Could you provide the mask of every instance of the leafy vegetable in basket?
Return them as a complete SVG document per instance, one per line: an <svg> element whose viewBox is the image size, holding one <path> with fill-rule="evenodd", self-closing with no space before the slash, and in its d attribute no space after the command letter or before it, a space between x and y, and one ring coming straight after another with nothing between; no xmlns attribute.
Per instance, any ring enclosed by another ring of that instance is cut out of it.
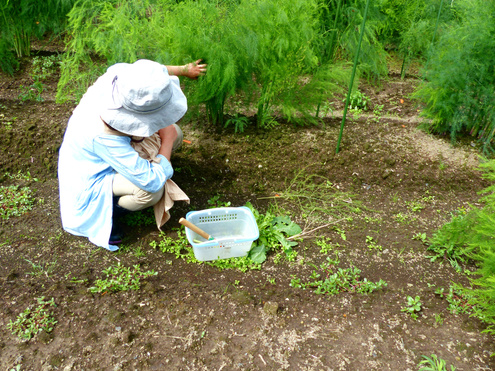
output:
<svg viewBox="0 0 495 371"><path fill-rule="evenodd" d="M290 255L293 251L292 248L298 244L296 241L289 241L288 238L296 235L302 232L301 228L287 216L275 216L268 210L265 215L260 213L254 208L252 204L248 202L246 205L252 212L255 217L259 231L259 237L249 252L249 256L255 263L261 263L265 261L267 252L281 246L286 255Z"/></svg>

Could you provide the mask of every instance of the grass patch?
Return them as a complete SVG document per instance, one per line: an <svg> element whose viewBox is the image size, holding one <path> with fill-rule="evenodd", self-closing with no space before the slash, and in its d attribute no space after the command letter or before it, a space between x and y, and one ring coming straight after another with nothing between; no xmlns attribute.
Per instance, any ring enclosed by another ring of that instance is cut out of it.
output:
<svg viewBox="0 0 495 371"><path fill-rule="evenodd" d="M143 272L141 271L139 265L135 265L131 268L122 266L120 262L113 266L102 271L108 276L104 279L99 279L95 281L95 286L88 289L92 293L96 293L115 292L133 290L138 290L141 285L141 279L158 274L154 270Z"/></svg>

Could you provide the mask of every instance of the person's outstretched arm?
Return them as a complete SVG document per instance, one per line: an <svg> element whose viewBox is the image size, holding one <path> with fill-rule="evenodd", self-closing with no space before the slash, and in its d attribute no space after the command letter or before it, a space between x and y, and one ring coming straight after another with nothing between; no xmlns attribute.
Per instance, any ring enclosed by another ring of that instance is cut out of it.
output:
<svg viewBox="0 0 495 371"><path fill-rule="evenodd" d="M189 63L185 65L181 66L166 66L168 71L170 75L180 76L184 76L192 79L196 79L205 73L207 68L207 64L200 64L201 60L202 59L198 59L197 61Z"/></svg>

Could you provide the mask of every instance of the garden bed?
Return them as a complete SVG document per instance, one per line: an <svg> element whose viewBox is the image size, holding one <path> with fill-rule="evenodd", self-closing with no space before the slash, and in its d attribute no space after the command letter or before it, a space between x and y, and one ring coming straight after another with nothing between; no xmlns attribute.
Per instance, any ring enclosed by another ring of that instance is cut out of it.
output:
<svg viewBox="0 0 495 371"><path fill-rule="evenodd" d="M478 201L478 192L487 186L477 169L479 151L468 142L453 148L446 138L433 137L417 129L419 109L409 97L419 80L410 76L402 80L394 73L379 87L361 85L361 89L370 99L370 110L357 114L349 113L339 153L335 153L341 120L341 100L333 102L334 110L318 126L296 127L282 123L271 132L249 128L242 135L209 126L204 118L182 124L187 142L171 159L175 169L174 180L191 198L191 206L178 202L172 210L172 218L163 228L165 236L177 240L178 220L188 212L230 202L233 207L250 203L263 214L269 210L288 216L308 233L294 249L298 254L292 262L274 250L258 270L224 270L205 264L190 263L150 245L164 240L153 225L130 226L120 253L111 253L62 230L59 213L56 166L58 151L73 105L54 103L57 74L50 75L37 101L20 99L32 83L29 58L14 77L0 76L0 117L2 186L17 185L31 188L35 201L32 211L0 222L0 298L4 306L0 314L0 367L9 370L19 365L21 370L141 369L168 370L396 370L417 369L423 355L435 354L460 370L495 369L493 337L481 332L486 326L459 304L457 309L437 292L442 288L447 292L453 283L470 284L466 275L457 272L447 260L430 261L426 243L437 228ZM308 282L314 270L322 276L353 267L360 269L360 280L385 281L387 285L367 295L342 289L337 295L317 294L313 286L299 287L297 282ZM51 332L40 332L27 342L6 329L28 307L34 308L41 296L56 303L48 309L56 321ZM112 292L91 290L105 275L103 271L118 264L130 268L138 264L141 270L157 273L143 279L138 290ZM329 212L308 214L304 200L310 191ZM415 312L407 301L407 296L421 300L420 310ZM331 202L332 193L343 202ZM325 266L328 257L337 263Z"/></svg>

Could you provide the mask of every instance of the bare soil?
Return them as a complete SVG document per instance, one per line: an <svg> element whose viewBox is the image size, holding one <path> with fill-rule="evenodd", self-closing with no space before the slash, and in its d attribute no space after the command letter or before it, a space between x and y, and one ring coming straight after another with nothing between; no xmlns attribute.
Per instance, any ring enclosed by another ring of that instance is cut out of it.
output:
<svg viewBox="0 0 495 371"><path fill-rule="evenodd" d="M430 237L457 210L477 204L478 191L488 186L477 169L479 152L467 141L454 147L444 138L432 136L417 129L419 109L409 96L420 81L412 75L402 80L394 71L379 87L362 83L361 89L371 98L371 109L355 118L349 113L339 153L335 152L341 121L342 99L334 100L335 111L317 126L297 127L282 123L271 131L249 129L242 135L212 127L203 119L183 124L186 143L173 157L174 181L191 197L191 205L177 203L164 230L166 235L175 237L179 219L189 211L211 207L207 201L218 195L238 207L249 201L263 214L274 203L307 231L325 224L305 214L298 204L282 198L297 173L326 179L339 191L349 193L349 202L361 211L343 211L340 218L328 215L329 226L309 234L296 248L300 257L294 262L276 259L272 253L259 271L220 270L206 264L190 264L150 247L150 242L162 239L154 226L128 227L123 252L111 253L62 230L59 214L57 171L58 150L73 104L55 104L56 74L45 82L44 102L20 101L21 86L31 85L28 58L14 77L0 75L0 134L2 186L13 184L31 187L38 201L32 212L0 222L0 370L9 370L19 364L21 370L417 370L423 355L435 354L460 370L495 370L493 337L483 332L485 325L467 314L451 314L447 301L434 294L438 287L448 288L452 282L469 284L467 276L457 273L447 260L431 262L425 243L412 237L421 232ZM346 292L331 296L291 287L291 277L307 281L313 269L327 259L315 242L326 236L340 254L339 268L358 267L369 281L386 280L388 287L366 295ZM55 299L54 316L58 322L51 333L41 333L28 341L20 341L6 326L41 296ZM144 282L140 290L92 295L88 290L98 278L104 278L103 270L119 262L126 267L136 265L159 273ZM406 306L406 296L420 296L423 306L416 321L400 310ZM20 171L39 180L10 179ZM369 235L383 250L369 248L366 241ZM423 209L412 211L411 204L427 199ZM45 268L41 274L35 276L31 262ZM381 117L372 114L373 107L384 105Z"/></svg>

